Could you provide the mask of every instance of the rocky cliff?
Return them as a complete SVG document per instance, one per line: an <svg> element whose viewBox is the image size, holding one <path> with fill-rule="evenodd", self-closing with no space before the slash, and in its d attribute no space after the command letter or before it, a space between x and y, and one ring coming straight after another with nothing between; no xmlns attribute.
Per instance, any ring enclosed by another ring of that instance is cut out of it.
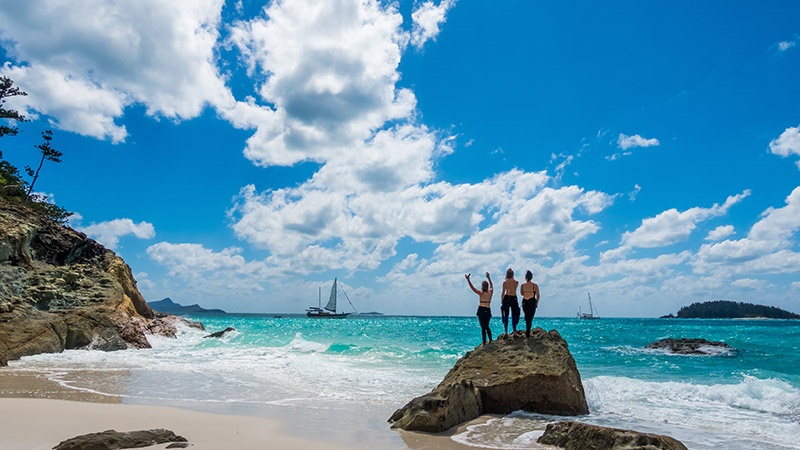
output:
<svg viewBox="0 0 800 450"><path fill-rule="evenodd" d="M150 347L145 334L152 333L174 335L176 330L171 321L156 317L139 292L129 267L119 256L83 234L58 224L16 203L12 203L0 198L0 364L28 355L80 348L107 350Z"/></svg>

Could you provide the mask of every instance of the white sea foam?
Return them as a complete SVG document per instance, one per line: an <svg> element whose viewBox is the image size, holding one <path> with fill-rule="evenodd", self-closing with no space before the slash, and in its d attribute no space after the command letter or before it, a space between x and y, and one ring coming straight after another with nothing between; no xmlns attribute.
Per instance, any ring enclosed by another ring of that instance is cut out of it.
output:
<svg viewBox="0 0 800 450"><path fill-rule="evenodd" d="M761 379L744 375L739 383L706 385L681 382L648 382L629 378L601 376L586 380L585 387L590 408L592 421L608 426L623 427L630 423L665 434L670 434L688 444L693 442L692 448L741 448L737 446L728 447L719 441L752 441L750 448L800 448L794 437L800 434L800 423L796 420L800 409L800 391L783 381L772 379Z"/></svg>
<svg viewBox="0 0 800 450"><path fill-rule="evenodd" d="M732 357L737 355L738 351L734 348L708 345L700 345L697 350L702 353L688 354L673 353L668 348L639 348L628 346L616 346L608 347L608 350L616 352L625 355L643 355L654 354L678 357L687 357L691 358L698 357Z"/></svg>
<svg viewBox="0 0 800 450"><path fill-rule="evenodd" d="M533 444L550 422L561 420L577 420L598 425L668 435L680 440L690 448L698 450L752 449L765 450L779 450L800 449L796 436L800 435L800 391L781 380L763 379L743 375L740 383L730 384L702 385L678 382L650 382L621 377L602 376L589 379L584 382L591 415L574 418L546 416L519 412L503 418L468 427L466 431L453 437L455 441L471 446L501 449L532 448L545 448Z"/></svg>
<svg viewBox="0 0 800 450"><path fill-rule="evenodd" d="M396 404L421 394L420 383L429 390L438 382L436 375L415 367L396 365L386 366L383 352L368 352L357 357L328 352L331 344L312 341L298 332L286 345L272 347L241 344L237 332L226 333L221 339L205 339L208 333L189 328L180 329L180 339L155 336L150 338L152 349L106 352L71 350L58 354L40 354L11 362L19 369L49 371L51 379L74 389L135 399L173 399L199 401L236 401L269 404L288 404L319 408L334 408L343 402L355 402L379 404ZM103 377L85 378L78 374L87 372L103 372Z"/></svg>
<svg viewBox="0 0 800 450"><path fill-rule="evenodd" d="M547 424L554 419L550 416L544 416L520 413L516 413L505 417L496 419L491 419L484 423L468 426L464 432L454 435L451 439L462 444L475 447L498 449L552 449L552 447L539 444L535 441L543 434Z"/></svg>

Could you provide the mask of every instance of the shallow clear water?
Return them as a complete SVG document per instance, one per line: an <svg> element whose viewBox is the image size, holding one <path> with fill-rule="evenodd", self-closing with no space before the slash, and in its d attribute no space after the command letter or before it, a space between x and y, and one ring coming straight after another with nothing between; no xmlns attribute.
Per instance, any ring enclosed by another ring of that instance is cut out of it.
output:
<svg viewBox="0 0 800 450"><path fill-rule="evenodd" d="M289 424L290 431L323 436L357 434L365 444L398 443L399 437L387 427L386 418L412 398L432 390L462 355L480 342L479 326L475 317L352 317L342 320L313 320L301 316L241 315L205 315L192 318L204 322L207 332L183 328L178 339L152 338L153 349L110 352L67 351L61 354L27 357L10 365L18 370L43 370L69 387L123 397L124 402L166 404L225 413L302 417L302 423ZM800 449L796 436L800 436L800 322L767 320L536 319L534 326L557 330L567 340L582 377L591 414L578 420L602 425L670 435L694 449ZM533 448L546 423L559 418L517 412L473 427L452 439L466 444L494 448ZM703 338L725 342L737 350L709 356L679 356L642 348L650 342L669 337ZM207 334L231 326L237 329L220 339L202 338ZM503 328L496 317L491 324L496 335Z"/></svg>

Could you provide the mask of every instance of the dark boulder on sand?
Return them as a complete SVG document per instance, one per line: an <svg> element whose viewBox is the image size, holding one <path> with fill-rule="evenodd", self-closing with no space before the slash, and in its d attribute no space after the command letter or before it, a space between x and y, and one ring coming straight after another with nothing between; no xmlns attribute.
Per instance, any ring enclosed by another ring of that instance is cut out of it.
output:
<svg viewBox="0 0 800 450"><path fill-rule="evenodd" d="M537 441L538 443L560 447L566 450L582 450L591 449L614 450L687 450L687 447L677 440L668 436L644 433L628 430L610 428L576 422L567 421L548 424L544 433Z"/></svg>
<svg viewBox="0 0 800 450"><path fill-rule="evenodd" d="M459 359L440 384L430 393L414 399L405 406L394 413L389 420L393 428L431 432L440 432L484 414L507 414L519 410L558 415L583 415L589 412L579 372L565 340L554 330L548 332L536 327L528 338L520 331L478 347Z"/></svg>
<svg viewBox="0 0 800 450"><path fill-rule="evenodd" d="M118 432L114 430L108 430L97 433L92 433L75 437L64 441L55 446L53 450L110 450L147 447L170 442L186 443L187 439L169 430L161 429L152 429L150 430L145 430L126 432Z"/></svg>
<svg viewBox="0 0 800 450"><path fill-rule="evenodd" d="M665 350L671 353L689 355L717 355L723 353L729 354L736 350L723 342L709 341L702 338L682 338L680 339L663 339L646 345L645 349L658 349Z"/></svg>

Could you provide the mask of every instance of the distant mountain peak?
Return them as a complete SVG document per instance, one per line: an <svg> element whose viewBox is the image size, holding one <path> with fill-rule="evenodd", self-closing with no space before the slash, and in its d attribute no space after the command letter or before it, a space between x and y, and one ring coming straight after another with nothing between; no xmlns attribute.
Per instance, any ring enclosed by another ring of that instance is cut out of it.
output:
<svg viewBox="0 0 800 450"><path fill-rule="evenodd" d="M161 300L152 302L148 302L150 308L160 312L172 314L182 314L205 313L225 314L226 312L221 309L207 309L202 307L197 304L186 306L174 302L171 298L168 297Z"/></svg>

